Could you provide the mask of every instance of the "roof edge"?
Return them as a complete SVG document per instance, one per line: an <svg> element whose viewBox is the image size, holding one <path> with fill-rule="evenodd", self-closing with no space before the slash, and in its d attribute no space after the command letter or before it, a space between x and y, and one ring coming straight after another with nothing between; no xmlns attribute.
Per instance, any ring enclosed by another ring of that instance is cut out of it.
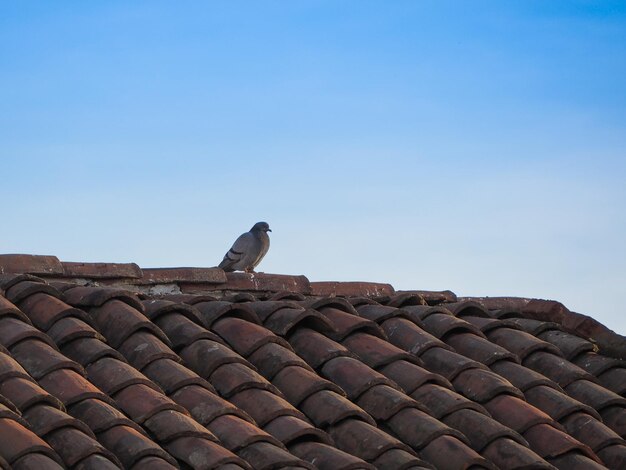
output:
<svg viewBox="0 0 626 470"><path fill-rule="evenodd" d="M472 300L480 303L490 310L501 309L510 309L517 310L526 317L538 320L559 323L567 331L595 342L602 354L619 359L626 360L626 337L615 332L591 317L586 315L571 311L563 303L553 300L537 299L518 297L463 297L458 300Z"/></svg>

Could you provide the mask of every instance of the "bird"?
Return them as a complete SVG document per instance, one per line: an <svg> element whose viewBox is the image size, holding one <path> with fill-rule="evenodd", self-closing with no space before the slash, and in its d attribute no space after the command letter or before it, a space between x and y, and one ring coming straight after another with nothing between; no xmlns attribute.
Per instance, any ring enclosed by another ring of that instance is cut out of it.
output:
<svg viewBox="0 0 626 470"><path fill-rule="evenodd" d="M255 273L254 269L260 262L266 254L270 245L270 240L267 232L272 232L267 222L257 222L249 231L239 236L230 249L225 255L218 267L227 272L240 271L244 271L248 273Z"/></svg>

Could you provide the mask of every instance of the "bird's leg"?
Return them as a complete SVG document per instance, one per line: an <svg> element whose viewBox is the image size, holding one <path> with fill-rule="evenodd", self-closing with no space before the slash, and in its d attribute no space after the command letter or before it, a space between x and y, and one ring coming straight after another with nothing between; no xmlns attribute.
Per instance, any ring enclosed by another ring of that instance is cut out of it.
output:
<svg viewBox="0 0 626 470"><path fill-rule="evenodd" d="M247 273L255 273L254 268L246 268L245 271Z"/></svg>

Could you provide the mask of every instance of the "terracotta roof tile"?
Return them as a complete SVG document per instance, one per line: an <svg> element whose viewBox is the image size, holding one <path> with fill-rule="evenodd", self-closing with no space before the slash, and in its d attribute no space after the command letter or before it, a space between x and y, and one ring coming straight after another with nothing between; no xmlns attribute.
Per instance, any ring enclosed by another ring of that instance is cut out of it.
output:
<svg viewBox="0 0 626 470"><path fill-rule="evenodd" d="M346 297L363 295L376 297L393 295L395 291L391 285L386 284L363 282L310 282L311 294L315 296L342 296Z"/></svg>
<svg viewBox="0 0 626 470"><path fill-rule="evenodd" d="M159 384L159 387L168 395L172 394L182 387L194 384L202 387L212 392L215 392L214 387L206 380L180 363L169 358L162 358L154 361L144 368L142 372L153 381Z"/></svg>
<svg viewBox="0 0 626 470"><path fill-rule="evenodd" d="M136 431L145 434L145 431L137 424L124 415L121 411L107 403L97 399L87 399L69 407L68 410L72 416L87 424L92 431L96 434L101 433L113 427L122 425L133 428Z"/></svg>
<svg viewBox="0 0 626 470"><path fill-rule="evenodd" d="M375 467L350 454L325 444L314 442L303 442L291 445L290 450L293 454L309 462L313 462L318 469L323 470L373 470L376 468L384 468L386 467ZM414 463L416 459L411 455L409 462ZM387 466L386 468L403 468L399 466Z"/></svg>
<svg viewBox="0 0 626 470"><path fill-rule="evenodd" d="M261 321L253 309L247 305L243 304L227 302L228 301L210 301L208 302L201 302L194 305L200 313L201 319L205 327L210 328L213 323L224 316L229 317L240 318L256 324L261 324Z"/></svg>
<svg viewBox="0 0 626 470"><path fill-rule="evenodd" d="M203 426L179 411L175 410L164 410L158 412L145 420L145 427L156 437L158 442L166 443L177 439L181 437L198 437L214 441L218 439Z"/></svg>
<svg viewBox="0 0 626 470"><path fill-rule="evenodd" d="M0 274L9 273L49 274L59 274L63 273L63 268L59 259L55 256L32 255L14 254L4 254L0 256Z"/></svg>
<svg viewBox="0 0 626 470"><path fill-rule="evenodd" d="M47 343L42 342L38 339L29 339L20 342L10 347L11 353L16 360L36 379L40 379L53 371L61 369L70 369L81 375L86 374L81 366L75 362L70 360ZM4 343L5 338L3 334L0 340L4 344L10 345L10 342Z"/></svg>
<svg viewBox="0 0 626 470"><path fill-rule="evenodd" d="M229 344L229 346L243 356L247 357L262 346L270 342L276 343L291 350L291 347L287 341L276 335L269 330L259 325L244 320L239 318L227 317L215 322L212 329Z"/></svg>
<svg viewBox="0 0 626 470"><path fill-rule="evenodd" d="M106 337L109 344L116 349L134 334L143 330L152 333L162 341L165 345L170 346L169 340L157 326L151 322L137 309L117 299L107 301L100 307L91 309L90 313L94 318L100 332Z"/></svg>
<svg viewBox="0 0 626 470"><path fill-rule="evenodd" d="M149 455L140 459L132 466L133 470L171 470L179 468L173 465L166 460L162 458L154 456ZM92 469L95 470L100 470L97 466Z"/></svg>
<svg viewBox="0 0 626 470"><path fill-rule="evenodd" d="M505 379L491 371L476 368L472 368L461 372L452 380L455 390L472 400L482 404L501 394L507 394L521 398L525 398L522 392Z"/></svg>
<svg viewBox="0 0 626 470"><path fill-rule="evenodd" d="M64 468L55 460L41 453L29 453L14 461L10 467L2 462L0 464L4 468L11 468L17 470L38 470L42 469L51 470L60 470ZM120 468L114 465L111 468L115 469ZM101 467L108 470L107 467Z"/></svg>
<svg viewBox="0 0 626 470"><path fill-rule="evenodd" d="M402 318L393 318L386 321L381 325L389 340L394 345L419 357L431 348L438 348L451 349L450 347L429 333L425 331L413 322Z"/></svg>
<svg viewBox="0 0 626 470"><path fill-rule="evenodd" d="M459 440L449 436L445 435L437 438L430 442L421 452L422 457L434 464L437 469L453 469L457 468L480 469L487 469L494 470L498 468L491 462L460 442Z"/></svg>
<svg viewBox="0 0 626 470"><path fill-rule="evenodd" d="M329 360L336 357L353 356L344 345L338 343L318 332L307 328L300 328L290 336L290 342L298 354L312 367L317 369Z"/></svg>
<svg viewBox="0 0 626 470"><path fill-rule="evenodd" d="M281 416L291 416L306 420L306 416L301 411L294 407L283 398L269 391L256 388L252 388L242 391L232 396L229 401L242 410L248 410L248 413L261 428L270 422Z"/></svg>
<svg viewBox="0 0 626 470"><path fill-rule="evenodd" d="M446 313L434 313L422 319L422 324L425 330L432 334L436 337L443 340L447 336L451 334L462 333L471 333L484 338L484 335L479 328L468 322L462 319Z"/></svg>
<svg viewBox="0 0 626 470"><path fill-rule="evenodd" d="M121 465L119 461L114 454L106 449L91 436L71 426L67 426L54 430L46 435L45 439L52 448L59 454L66 466L73 467L89 457L96 455L106 458L108 464L112 464L116 467Z"/></svg>
<svg viewBox="0 0 626 470"><path fill-rule="evenodd" d="M6 353L0 352L0 383L1 383L8 378L13 377L23 377L29 379L30 377L24 368L14 359L10 355Z"/></svg>
<svg viewBox="0 0 626 470"><path fill-rule="evenodd" d="M62 262L63 272L64 277L88 278L97 279L106 279L129 278L138 279L142 277L142 271L136 263L93 263L71 262Z"/></svg>
<svg viewBox="0 0 626 470"><path fill-rule="evenodd" d="M379 369L381 373L395 382L409 395L423 384L428 383L434 383L452 389L452 384L446 379L440 375L431 372L417 365L413 362L409 362L402 360L397 360Z"/></svg>
<svg viewBox="0 0 626 470"><path fill-rule="evenodd" d="M537 351L545 351L554 354L558 356L562 356L561 350L555 346L532 335L526 332L509 328L499 328L490 330L487 334L490 341L503 347L516 355L522 361L530 354Z"/></svg>
<svg viewBox="0 0 626 470"><path fill-rule="evenodd" d="M498 361L491 365L491 369L499 375L506 379L516 387L523 392L538 385L544 385L555 389L562 392L562 388L554 382L541 374L519 364L506 360Z"/></svg>
<svg viewBox="0 0 626 470"><path fill-rule="evenodd" d="M249 356L248 359L264 377L271 381L282 368L289 366L298 366L312 371L311 367L299 356L293 352L291 348L288 349L276 343L271 342L262 346Z"/></svg>
<svg viewBox="0 0 626 470"><path fill-rule="evenodd" d="M413 454L415 454L408 445L391 436L383 431L369 424L359 420L344 420L331 428L329 432L331 436L340 448L345 451L370 462L378 458L385 452L391 449L400 449Z"/></svg>
<svg viewBox="0 0 626 470"><path fill-rule="evenodd" d="M621 406L609 406L601 411L602 422L613 430L624 439L626 439L626 410Z"/></svg>
<svg viewBox="0 0 626 470"><path fill-rule="evenodd" d="M557 421L577 411L583 411L593 416L597 419L600 419L600 415L591 407L576 400L564 393L558 391L553 388L542 385L538 385L527 390L525 394L527 401L548 414Z"/></svg>
<svg viewBox="0 0 626 470"><path fill-rule="evenodd" d="M198 339L180 351L180 356L190 369L192 369L202 377L210 377L215 370L223 365L233 363L246 363L245 359L221 343L215 341L204 339Z"/></svg>
<svg viewBox="0 0 626 470"><path fill-rule="evenodd" d="M415 305L427 305L426 296L428 295L432 296L433 292L425 291L420 292L416 291L397 291L394 295L384 298L378 298L378 301L386 305L399 308ZM457 300L455 299L449 300L450 301Z"/></svg>
<svg viewBox="0 0 626 470"><path fill-rule="evenodd" d="M360 396L356 403L370 414L377 421L387 421L400 411L406 408L413 408L421 410L425 409L414 400L400 391L387 385L376 385L368 390Z"/></svg>
<svg viewBox="0 0 626 470"><path fill-rule="evenodd" d="M81 421L68 415L65 412L47 404L41 404L36 406L31 407L24 412L23 416L28 422L28 426L41 437L45 436L49 433L64 427L72 427L91 437L95 437L87 425Z"/></svg>
<svg viewBox="0 0 626 470"><path fill-rule="evenodd" d="M489 459L502 469L511 469L517 468L521 469L552 470L556 468L547 462L530 449L514 440L503 437L495 440L486 446L483 452L484 456Z"/></svg>
<svg viewBox="0 0 626 470"><path fill-rule="evenodd" d="M552 458L548 458L549 461L559 468L571 470L597 470L605 468L605 467L592 460L588 457L577 452L568 452L568 453Z"/></svg>
<svg viewBox="0 0 626 470"><path fill-rule="evenodd" d="M463 409L472 409L488 415L487 411L479 404L468 399L453 391L434 383L426 383L410 394L416 400L427 408L433 416L440 420L451 413Z"/></svg>
<svg viewBox="0 0 626 470"><path fill-rule="evenodd" d="M248 446L252 443L261 441L270 443L282 448L282 443L268 433L262 430L253 424L234 415L230 414L225 414L214 419L207 427L218 437L225 447L232 451L237 452L243 448Z"/></svg>
<svg viewBox="0 0 626 470"><path fill-rule="evenodd" d="M416 456L400 449L390 449L373 461L373 468L390 468L404 470L416 470L433 469L434 467L429 463L417 458ZM357 468L371 468L366 466Z"/></svg>
<svg viewBox="0 0 626 470"><path fill-rule="evenodd" d="M598 382L608 389L622 396L626 396L626 367L615 367L617 368L612 368L603 373L598 375Z"/></svg>
<svg viewBox="0 0 626 470"><path fill-rule="evenodd" d="M365 332L382 338L386 338L385 334L375 322L332 307L322 307L319 310L330 322L334 329L334 331L328 335L339 342L349 335L357 331Z"/></svg>
<svg viewBox="0 0 626 470"><path fill-rule="evenodd" d="M44 331L48 331L53 324L61 318L71 316L79 318L89 323L89 316L79 309L74 308L56 297L45 293L36 293L23 300L20 304L20 308L29 312L29 317L35 326Z"/></svg>
<svg viewBox="0 0 626 470"><path fill-rule="evenodd" d="M522 330L520 326L516 324L513 320L507 319L501 319L481 317L471 316L464 316L463 319L468 322L479 328L482 332L486 334L492 330L500 328L507 328L519 330ZM491 316L492 312L488 312Z"/></svg>
<svg viewBox="0 0 626 470"><path fill-rule="evenodd" d="M307 294L310 294L312 288L308 279L304 276L298 276L258 273L253 274L236 272L232 272L226 273L227 282L224 287L219 286L213 287L231 290L260 291L280 292L285 291ZM180 287L185 292L184 285Z"/></svg>
<svg viewBox="0 0 626 470"><path fill-rule="evenodd" d="M515 431L483 414L471 409L462 409L447 415L442 421L448 425L461 431L470 440L472 448L481 453L489 444L498 439L505 437L513 440L523 446L528 447L528 443Z"/></svg>
<svg viewBox="0 0 626 470"><path fill-rule="evenodd" d="M221 269L215 268L200 268L183 267L179 268L145 268L140 270L139 276L141 279L138 284L162 284L179 282L195 284L196 283L224 283L227 279L225 273Z"/></svg>
<svg viewBox="0 0 626 470"><path fill-rule="evenodd" d="M453 292L449 290L439 291L417 290L404 290L402 291L397 291L397 295L408 294L413 295L417 295L424 299L428 305L435 305L446 302L449 303L457 302L458 298Z"/></svg>
<svg viewBox="0 0 626 470"><path fill-rule="evenodd" d="M482 363L450 350L446 348L436 347L427 350L420 356L426 368L443 376L449 380L452 381L463 371L475 368L481 368L487 370L487 367Z"/></svg>
<svg viewBox="0 0 626 470"><path fill-rule="evenodd" d="M264 326L276 334L282 336L287 335L298 326L301 325L324 332L332 332L334 327L331 321L317 311L311 309L289 308L284 308L276 311L271 316L264 320Z"/></svg>
<svg viewBox="0 0 626 470"><path fill-rule="evenodd" d="M446 303L445 307L449 310L456 316L462 317L463 316L490 317L487 309L481 303L471 300L462 300L458 302L454 302Z"/></svg>
<svg viewBox="0 0 626 470"><path fill-rule="evenodd" d="M521 317L521 313L519 318L512 318L507 320L516 325L521 329L526 332L536 336L543 332L552 330L561 331L562 327L558 323L554 322L542 321L530 318Z"/></svg>
<svg viewBox="0 0 626 470"><path fill-rule="evenodd" d="M376 336L364 333L355 333L343 340L343 344L362 361L374 369L378 369L394 362L401 360L419 365L423 362L413 355Z"/></svg>
<svg viewBox="0 0 626 470"><path fill-rule="evenodd" d="M408 444L414 449L419 451L441 436L446 436L453 437L465 445L470 443L463 434L450 427L447 423L438 421L422 411L415 408L403 408L384 421L385 427L391 430L395 436L399 437L404 442Z"/></svg>
<svg viewBox="0 0 626 470"><path fill-rule="evenodd" d="M112 399L102 392L76 371L66 368L52 371L39 380L40 385L60 400L66 407L86 399L87 398L96 398L110 403Z"/></svg>
<svg viewBox="0 0 626 470"><path fill-rule="evenodd" d="M0 418L5 418L12 419L25 426L28 427L29 425L21 416L20 412L15 405L11 402L6 397L2 397L0 405Z"/></svg>
<svg viewBox="0 0 626 470"><path fill-rule="evenodd" d="M374 425L375 423L374 419L362 409L342 395L330 390L320 390L305 398L299 407L312 422L320 428L325 429L349 418L359 419L369 424Z"/></svg>
<svg viewBox="0 0 626 470"><path fill-rule="evenodd" d="M67 343L75 340L79 338L95 338L101 341L105 338L89 325L83 321L72 316L70 316L58 320L54 324L47 332L47 333L57 346L61 348Z"/></svg>
<svg viewBox="0 0 626 470"><path fill-rule="evenodd" d="M31 323L27 316L22 313L17 307L4 297L0 295L0 318L5 317L10 317L19 319L26 323Z"/></svg>
<svg viewBox="0 0 626 470"><path fill-rule="evenodd" d="M234 464L241 468L249 468L245 461L237 457L219 445L211 441L201 437L193 436L183 436L166 443L164 447L171 455L176 457L180 461L184 462L190 467L196 469L212 469L228 464Z"/></svg>
<svg viewBox="0 0 626 470"><path fill-rule="evenodd" d="M306 296L304 294L297 292L283 291L279 291L274 294L270 295L266 300L271 301L283 300L300 301L305 300Z"/></svg>
<svg viewBox="0 0 626 470"><path fill-rule="evenodd" d="M564 432L559 430L552 426L545 424L537 424L524 432L523 437L530 443L532 447L541 457L550 459L558 457L573 451L576 451L593 460L600 462L598 457L592 452L590 448L582 444L578 441Z"/></svg>
<svg viewBox="0 0 626 470"><path fill-rule="evenodd" d="M576 357L572 362L597 377L612 368L626 368L626 361L603 356L594 352L584 352Z"/></svg>
<svg viewBox="0 0 626 470"><path fill-rule="evenodd" d="M11 419L4 418L0 418L0 455L8 464L12 465L19 459L29 454L37 453L45 455L60 464L62 461L53 449L39 437L16 421Z"/></svg>
<svg viewBox="0 0 626 470"><path fill-rule="evenodd" d="M6 317L0 317L0 342L5 348L9 349L14 345L26 339L30 338L39 340L38 342L43 343L42 348L46 345L51 349L57 349L57 348L53 341L44 333L38 330L29 323L26 323L21 320L15 318L4 316Z"/></svg>
<svg viewBox="0 0 626 470"><path fill-rule="evenodd" d="M339 386L328 380L324 379L308 369L303 368L299 366L286 366L273 378L272 382L286 397L292 405L298 407L301 402L316 392L323 390L328 390L345 396L345 393Z"/></svg>
<svg viewBox="0 0 626 470"><path fill-rule="evenodd" d="M218 335L205 329L199 324L193 322L183 315L176 313L170 313L159 317L156 321L157 326L166 333L172 344L174 351L179 352L183 348L191 344L198 339L206 339L221 343L225 343Z"/></svg>
<svg viewBox="0 0 626 470"><path fill-rule="evenodd" d="M326 362L321 368L321 372L323 376L328 378L334 383L340 386L351 400L355 400L372 387L381 384L399 388L395 383L356 359L349 357L337 357Z"/></svg>
<svg viewBox="0 0 626 470"><path fill-rule="evenodd" d="M522 399L508 395L500 395L483 404L492 417L504 425L520 434L522 434L531 427L540 424L549 424L560 428L549 415L537 408L531 405Z"/></svg>
<svg viewBox="0 0 626 470"><path fill-rule="evenodd" d="M153 382L149 380L140 372L127 363L114 358L105 357L90 364L86 369L90 380L93 383L108 395L113 395L123 389L133 384L143 384L160 392L160 390Z"/></svg>
<svg viewBox="0 0 626 470"><path fill-rule="evenodd" d="M480 363L488 366L497 361L505 359L515 362L520 362L518 357L506 349L480 336L470 333L455 333L446 338L446 343L454 348L455 351L467 357L474 359Z"/></svg>
<svg viewBox="0 0 626 470"><path fill-rule="evenodd" d="M283 444L288 445L299 440L318 441L323 443L330 444L332 439L323 431L315 427L306 421L302 419L292 416L284 415L276 418L265 425L263 429L281 441Z"/></svg>
<svg viewBox="0 0 626 470"><path fill-rule="evenodd" d="M141 303L134 293L125 289L112 287L78 286L66 285L67 289L63 290L63 300L67 303L75 307L84 308L100 307L112 300L116 300L140 311L144 308ZM112 304L118 308L122 307L117 303ZM109 310L107 314L113 314ZM131 315L129 311L125 315Z"/></svg>
<svg viewBox="0 0 626 470"><path fill-rule="evenodd" d="M52 286L43 282L37 281L25 280L15 284L5 290L5 297L15 304L19 304L21 301L34 294L41 293L45 293L54 297L60 297L61 294Z"/></svg>
<svg viewBox="0 0 626 470"><path fill-rule="evenodd" d="M613 431L595 418L583 412L576 412L561 420L565 429L571 436L588 445L596 453L600 450L611 445L624 445L624 440Z"/></svg>
<svg viewBox="0 0 626 470"><path fill-rule="evenodd" d="M138 432L135 428L123 425L116 425L98 434L99 441L116 455L122 463L125 468L130 468L141 459L148 456L158 457L176 466L176 460L158 445L146 436Z"/></svg>
<svg viewBox="0 0 626 470"><path fill-rule="evenodd" d="M11 377L2 381L0 385L0 394L7 397L23 412L30 407L40 403L46 403L59 408L63 406L61 402L55 397L51 395L42 388L30 378L16 377Z"/></svg>
<svg viewBox="0 0 626 470"><path fill-rule="evenodd" d="M434 314L438 314L453 315L446 307L445 309L445 304L435 306L427 305L410 305L402 307L402 311L408 315L410 319L420 326L423 326L422 321L429 316Z"/></svg>
<svg viewBox="0 0 626 470"><path fill-rule="evenodd" d="M159 412L165 410L173 410L182 413L186 413L185 409L168 398L164 394L153 389L143 384L133 384L125 387L114 395L116 402L120 404L123 410L131 419L139 424L143 424L143 422Z"/></svg>
<svg viewBox="0 0 626 470"><path fill-rule="evenodd" d="M621 406L626 408L626 399L611 391L606 389L600 385L588 380L578 380L565 387L566 392L572 397L590 406L599 411L609 406Z"/></svg>
<svg viewBox="0 0 626 470"><path fill-rule="evenodd" d="M118 350L133 366L139 370L143 369L154 361L165 358L175 361L181 361L180 357L165 343L159 337L154 335L152 331L136 331L128 337L118 346Z"/></svg>
<svg viewBox="0 0 626 470"><path fill-rule="evenodd" d="M239 363L229 363L218 367L211 375L210 380L214 383L216 388L222 397L228 398L241 391L251 388L255 388L267 390L278 395L282 395L276 387L259 374L245 364Z"/></svg>
<svg viewBox="0 0 626 470"><path fill-rule="evenodd" d="M356 309L348 299L340 297L311 297L313 298L308 298L299 303L308 308L312 308L318 311L325 307L329 308L333 308L357 315Z"/></svg>
<svg viewBox="0 0 626 470"><path fill-rule="evenodd" d="M195 385L191 385L183 387L172 394L170 398L180 405L187 409L193 418L200 423L206 426L210 424L214 419L223 415L231 414L249 422L253 422L253 420L247 413L230 402L212 393L205 388Z"/></svg>
<svg viewBox="0 0 626 470"><path fill-rule="evenodd" d="M595 352L598 350L596 346L589 341L574 335L562 331L554 330L548 330L538 335L538 337L556 346L569 361L573 361L574 358L585 352Z"/></svg>
<svg viewBox="0 0 626 470"><path fill-rule="evenodd" d="M606 355L621 350L615 341L606 349L607 333L600 329L602 344L576 335L573 326L588 334L598 327L586 317L574 314L558 303L523 299L457 299L451 292L395 292L381 285L362 283L332 284L333 296L311 297L310 283L303 277L235 273L219 279L220 270L167 269L150 272L132 265L64 263L51 282L26 274L1 274L0 281L9 299L0 295L0 418L39 432L46 447L30 446L23 456L13 457L13 468L51 468L62 463L75 469L142 468L318 468L337 469L376 468L545 468L614 468L624 467L626 443L625 363ZM25 273L34 272L42 259L19 258ZM176 292L176 288L188 293L162 296L158 292ZM87 280L73 280L81 273Z"/></svg>
<svg viewBox="0 0 626 470"><path fill-rule="evenodd" d="M622 444L612 445L604 448L598 451L597 454L602 460L605 465L609 468L626 468L626 445Z"/></svg>
<svg viewBox="0 0 626 470"><path fill-rule="evenodd" d="M249 462L254 462L255 468L262 469L282 468L295 470L316 469L314 466L298 458L287 451L266 442L256 442L237 452L238 455Z"/></svg>
<svg viewBox="0 0 626 470"><path fill-rule="evenodd" d="M65 356L80 364L84 367L104 357L110 357L125 362L126 361L122 354L108 345L98 338L93 338L83 337L72 341L63 345L62 351Z"/></svg>
<svg viewBox="0 0 626 470"><path fill-rule="evenodd" d="M144 309L143 314L156 324L158 319L165 315L172 314L179 314L187 318L194 323L202 324L202 319L199 311L191 305L183 303L174 302L170 300L162 299L147 299L142 301Z"/></svg>

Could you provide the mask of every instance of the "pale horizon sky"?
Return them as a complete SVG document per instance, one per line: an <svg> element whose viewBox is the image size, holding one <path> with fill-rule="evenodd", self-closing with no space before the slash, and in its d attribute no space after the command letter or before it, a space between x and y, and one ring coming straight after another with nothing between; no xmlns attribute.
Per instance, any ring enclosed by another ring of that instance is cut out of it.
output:
<svg viewBox="0 0 626 470"><path fill-rule="evenodd" d="M461 296L518 296L559 300L572 310L589 315L621 334L626 334L623 300L626 294L626 5L622 2L557 1L545 2L357 1L76 2L6 2L0 5L0 200L4 203L0 253L53 254L66 261L137 262L141 267L217 265L236 237L261 219L270 223L272 245L259 271L305 275L312 280L358 280L390 283L397 289L449 289Z"/></svg>

